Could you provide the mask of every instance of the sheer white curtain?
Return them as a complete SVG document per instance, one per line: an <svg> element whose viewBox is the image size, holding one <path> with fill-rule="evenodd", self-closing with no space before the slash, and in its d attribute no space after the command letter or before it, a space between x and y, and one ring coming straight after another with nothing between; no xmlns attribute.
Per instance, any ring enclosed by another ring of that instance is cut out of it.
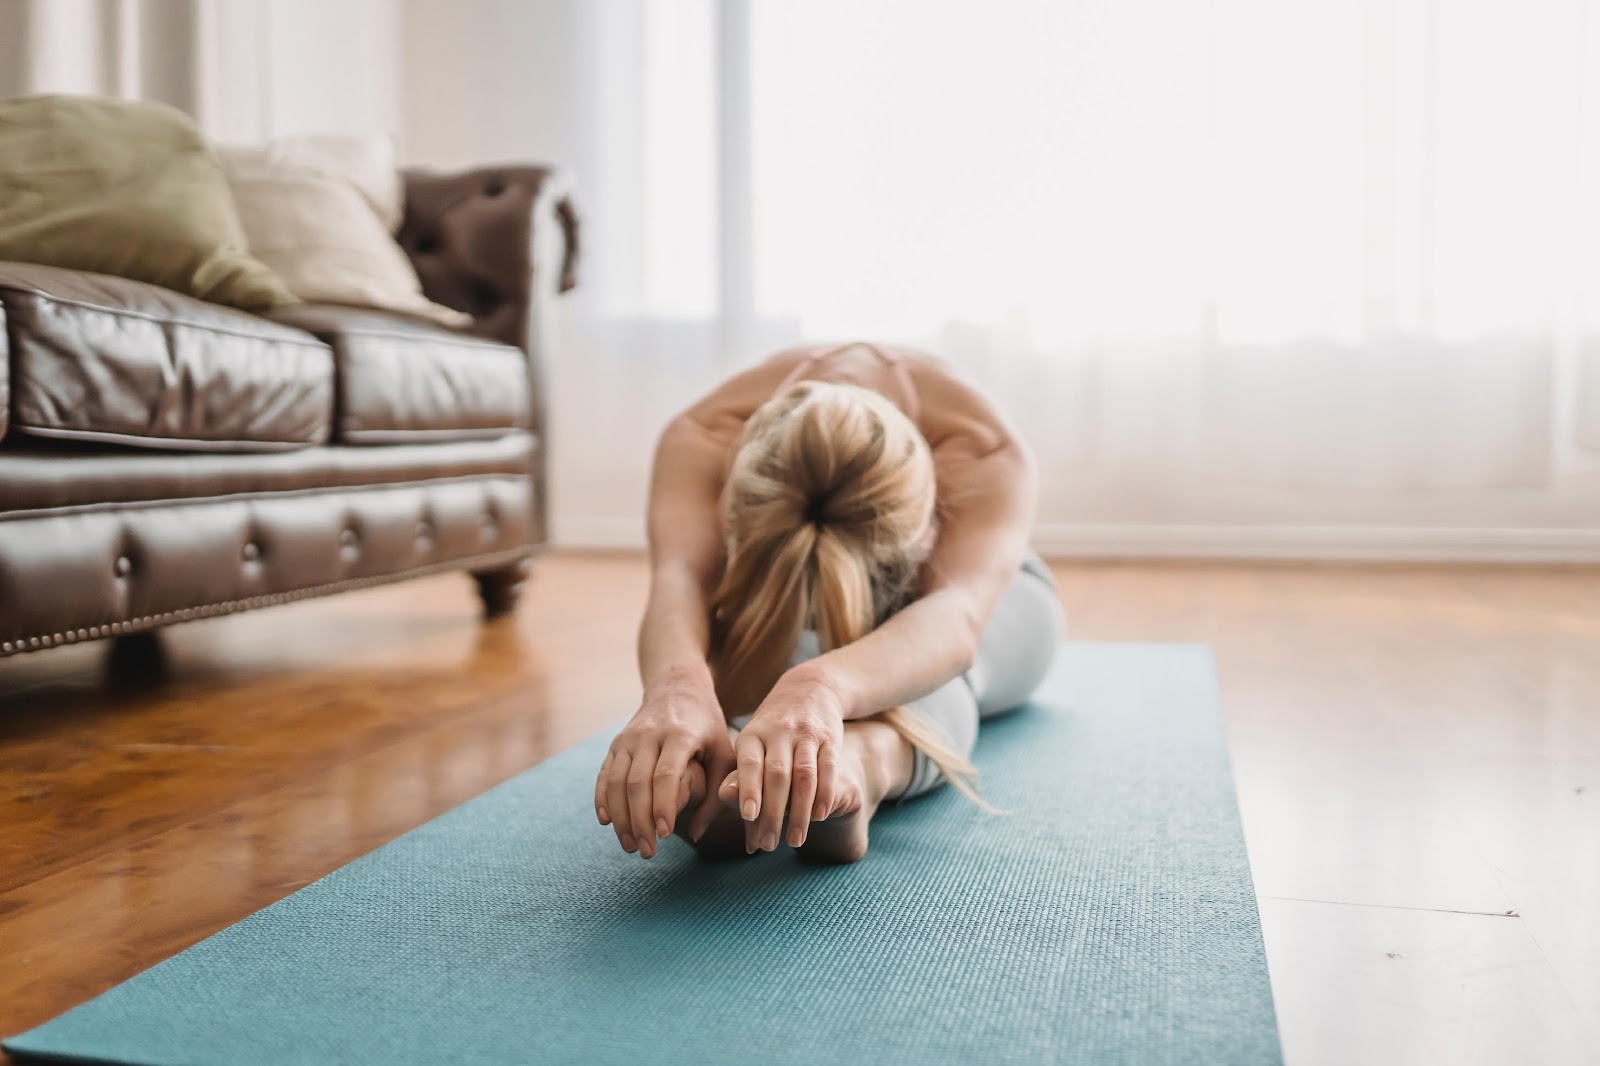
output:
<svg viewBox="0 0 1600 1066"><path fill-rule="evenodd" d="M557 534L570 541L637 541L650 442L667 414L734 368L790 341L859 335L924 345L950 358L995 395L1039 453L1044 482L1039 542L1053 549L1321 554L1590 556L1600 552L1600 14L1600 0L985 0L679 0L651 3L536 3L531 23L549 54L535 141L572 164L588 194L588 277L568 319L556 390Z"/></svg>
<svg viewBox="0 0 1600 1066"><path fill-rule="evenodd" d="M207 135L222 141L252 142L287 133L398 133L401 124L399 72L401 21L393 0L182 0L0 0L0 97L38 93L92 94L166 103L192 114Z"/></svg>

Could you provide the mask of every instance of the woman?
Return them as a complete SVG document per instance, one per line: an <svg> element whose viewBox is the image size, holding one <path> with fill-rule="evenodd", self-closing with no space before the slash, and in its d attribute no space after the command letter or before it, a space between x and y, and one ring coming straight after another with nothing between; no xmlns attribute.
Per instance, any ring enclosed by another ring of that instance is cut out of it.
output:
<svg viewBox="0 0 1600 1066"><path fill-rule="evenodd" d="M854 344L786 351L730 379L668 424L655 455L648 519L653 581L639 639L643 705L610 746L595 783L595 811L627 851L650 859L675 828L706 855L773 850L784 840L808 859L855 862L866 854L870 819L883 801L921 795L947 780L975 800L975 772L969 760L980 718L1020 705L1045 675L1061 632L1061 612L1047 568L1026 549L1037 493L1031 456L987 400L935 358L906 349Z"/></svg>

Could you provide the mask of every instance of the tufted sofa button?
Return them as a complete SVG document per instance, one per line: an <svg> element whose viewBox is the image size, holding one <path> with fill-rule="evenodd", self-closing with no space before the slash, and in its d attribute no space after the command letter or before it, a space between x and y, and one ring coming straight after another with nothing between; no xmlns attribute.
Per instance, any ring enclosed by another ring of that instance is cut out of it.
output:
<svg viewBox="0 0 1600 1066"><path fill-rule="evenodd" d="M340 553L341 558L347 562L355 560L359 553L359 544L360 538L356 528L346 527L341 530L339 537Z"/></svg>
<svg viewBox="0 0 1600 1066"><path fill-rule="evenodd" d="M470 287L470 299L475 313L481 316L488 314L497 308L501 302L499 294L490 284L482 281L475 281Z"/></svg>
<svg viewBox="0 0 1600 1066"><path fill-rule="evenodd" d="M430 255L436 253L439 249L439 240L433 234L424 234L417 237L414 242L413 247L414 253L420 255Z"/></svg>
<svg viewBox="0 0 1600 1066"><path fill-rule="evenodd" d="M261 551L259 545L253 541L248 541L243 546L241 553L243 561L247 563L254 562L260 559Z"/></svg>
<svg viewBox="0 0 1600 1066"><path fill-rule="evenodd" d="M494 177L487 180L483 188L483 195L491 198L500 196L505 192L506 186L503 180L498 177Z"/></svg>
<svg viewBox="0 0 1600 1066"><path fill-rule="evenodd" d="M425 553L433 549L434 529L432 523L428 520L424 519L417 524L416 538L418 550Z"/></svg>
<svg viewBox="0 0 1600 1066"><path fill-rule="evenodd" d="M119 557L115 560L113 568L116 578L124 578L128 577L132 569L131 559L128 556L124 555Z"/></svg>

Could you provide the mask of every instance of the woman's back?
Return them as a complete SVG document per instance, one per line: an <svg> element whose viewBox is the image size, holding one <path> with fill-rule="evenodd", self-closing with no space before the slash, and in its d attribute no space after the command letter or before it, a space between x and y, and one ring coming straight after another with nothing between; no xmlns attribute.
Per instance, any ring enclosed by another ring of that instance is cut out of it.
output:
<svg viewBox="0 0 1600 1066"><path fill-rule="evenodd" d="M1014 438L1002 416L983 394L955 374L943 360L915 349L860 342L786 349L725 381L685 412L717 437L729 451L736 445L745 424L758 408L783 390L800 381L821 381L856 385L881 394L910 418L934 451L936 461L987 454Z"/></svg>

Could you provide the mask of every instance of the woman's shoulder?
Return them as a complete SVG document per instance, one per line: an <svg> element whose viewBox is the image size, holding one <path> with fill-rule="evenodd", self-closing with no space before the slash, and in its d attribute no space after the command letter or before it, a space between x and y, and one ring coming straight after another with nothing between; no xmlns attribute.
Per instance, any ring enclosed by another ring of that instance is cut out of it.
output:
<svg viewBox="0 0 1600 1066"><path fill-rule="evenodd" d="M921 402L920 428L936 452L943 448L957 448L982 454L999 448L1015 438L1013 430L998 407L976 383L949 360L924 350L895 345L887 350L903 361Z"/></svg>
<svg viewBox="0 0 1600 1066"><path fill-rule="evenodd" d="M783 380L807 360L809 348L793 348L783 350L739 370L723 380L687 408L682 415L709 427L736 433L756 410L771 397Z"/></svg>

